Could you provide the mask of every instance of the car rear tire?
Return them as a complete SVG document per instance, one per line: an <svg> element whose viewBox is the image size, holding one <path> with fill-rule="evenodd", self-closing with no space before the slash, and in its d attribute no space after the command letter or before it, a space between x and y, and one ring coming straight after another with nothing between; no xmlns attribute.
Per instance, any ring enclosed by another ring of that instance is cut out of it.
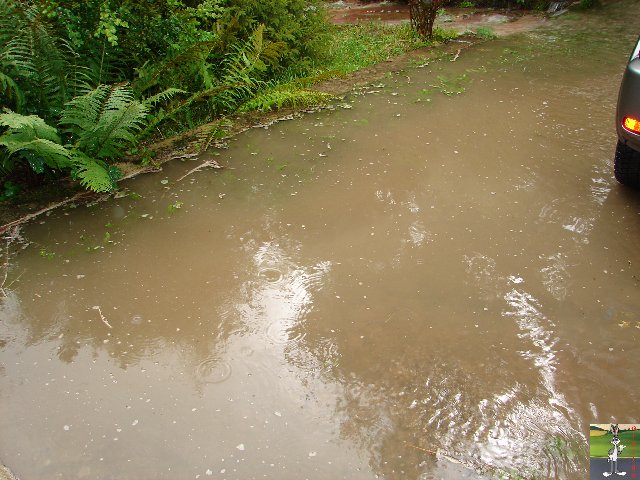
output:
<svg viewBox="0 0 640 480"><path fill-rule="evenodd" d="M615 178L622 184L634 188L640 188L640 152L636 151L619 141L618 141L615 154L614 167Z"/></svg>

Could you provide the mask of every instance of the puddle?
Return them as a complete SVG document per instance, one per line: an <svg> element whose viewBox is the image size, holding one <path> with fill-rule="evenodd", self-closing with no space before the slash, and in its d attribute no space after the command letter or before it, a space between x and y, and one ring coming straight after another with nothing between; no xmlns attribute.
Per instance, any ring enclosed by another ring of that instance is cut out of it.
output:
<svg viewBox="0 0 640 480"><path fill-rule="evenodd" d="M481 27L489 28L497 35L501 36L530 31L546 23L546 18L539 12L513 10L497 11L491 9L477 8L467 9L463 8L447 7L446 13L437 17L436 22L437 27L454 30L460 33L468 31L474 31ZM334 24L352 24L362 22L380 22L388 24L396 24L409 22L410 16L408 4L404 2L391 2L387 1L362 3L356 0L329 3L329 15Z"/></svg>
<svg viewBox="0 0 640 480"><path fill-rule="evenodd" d="M476 479L516 473L522 478L582 479L588 470L587 439L589 423L638 422L636 375L628 360L639 354L640 198L615 184L611 167L615 135L611 122L622 66L634 37L630 12L623 17L612 10L611 20L597 24L602 33L593 41L589 22L491 42L452 62L437 62L388 77L365 94L346 98L352 108L317 113L238 136L218 159L227 170L198 172L178 181L194 164L177 162L165 166L162 183L154 176L126 182L133 194L89 207L56 212L22 229L30 245L23 250L14 242L0 315L0 449L2 461L21 478L145 478ZM449 96L431 86L465 75L461 91Z"/></svg>

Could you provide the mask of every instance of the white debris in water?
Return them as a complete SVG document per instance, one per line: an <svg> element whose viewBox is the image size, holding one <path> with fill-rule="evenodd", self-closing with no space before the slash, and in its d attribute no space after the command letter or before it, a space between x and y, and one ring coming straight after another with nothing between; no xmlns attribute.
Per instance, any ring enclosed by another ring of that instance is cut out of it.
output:
<svg viewBox="0 0 640 480"><path fill-rule="evenodd" d="M513 276L513 275L508 277L511 282L515 284L519 284L523 282L524 281L523 278L517 276Z"/></svg>
<svg viewBox="0 0 640 480"><path fill-rule="evenodd" d="M136 426L139 422L138 418L137 420L136 418L132 423L131 425L134 426Z"/></svg>
<svg viewBox="0 0 640 480"><path fill-rule="evenodd" d="M78 279L86 278L85 277L85 275L79 274L75 277Z"/></svg>
<svg viewBox="0 0 640 480"><path fill-rule="evenodd" d="M70 430L70 426L68 425L64 425L63 428L65 431L69 431Z"/></svg>
<svg viewBox="0 0 640 480"><path fill-rule="evenodd" d="M245 449L245 445L241 443L242 444L237 445L236 448L241 451L244 451Z"/></svg>
<svg viewBox="0 0 640 480"><path fill-rule="evenodd" d="M311 452L309 452L308 456L311 457L315 457L317 456L317 452L313 451Z"/></svg>
<svg viewBox="0 0 640 480"><path fill-rule="evenodd" d="M211 476L213 473L214 472L210 469L207 469L205 473L206 473L207 476Z"/></svg>
<svg viewBox="0 0 640 480"><path fill-rule="evenodd" d="M276 411L275 410L274 415L278 417L282 417L282 413L278 411Z"/></svg>

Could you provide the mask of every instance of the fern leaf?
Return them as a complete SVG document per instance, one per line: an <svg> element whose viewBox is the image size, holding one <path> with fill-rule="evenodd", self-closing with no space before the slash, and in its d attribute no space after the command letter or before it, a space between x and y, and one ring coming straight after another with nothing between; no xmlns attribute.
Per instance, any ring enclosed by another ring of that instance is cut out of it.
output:
<svg viewBox="0 0 640 480"><path fill-rule="evenodd" d="M27 160L31 167L36 173L40 174L44 172L44 166L46 165L55 170L61 170L69 167L70 152L61 145L55 143L44 139L36 139L25 141L24 135L18 134L13 135L3 135L0 139L0 146L6 147L9 153L9 159L15 154L19 153Z"/></svg>
<svg viewBox="0 0 640 480"><path fill-rule="evenodd" d="M146 118L148 113L148 107L141 103L132 101L127 105L116 110L109 110L107 114L103 115L96 129L96 133L100 141L95 155L98 158L111 158L119 156L128 145L135 143L137 137L137 133L144 127Z"/></svg>
<svg viewBox="0 0 640 480"><path fill-rule="evenodd" d="M263 60L265 53L269 53L269 61L277 50L271 43L264 41L264 33L265 27L261 24L254 31L250 39L240 44L230 47L225 59L223 66L224 73L220 83L227 86L217 98L217 103L222 110L234 110L242 99L253 96L257 91L265 85L260 79L267 66Z"/></svg>
<svg viewBox="0 0 640 480"><path fill-rule="evenodd" d="M72 159L73 165L72 172L72 176L79 181L82 186L95 192L108 192L112 190L116 187L115 183L105 163L90 157L79 151L74 151Z"/></svg>
<svg viewBox="0 0 640 480"><path fill-rule="evenodd" d="M168 88L159 93L145 99L143 103L146 105L156 105L163 102L169 100L175 96L179 94L183 94L187 93L186 91L181 89L175 88Z"/></svg>
<svg viewBox="0 0 640 480"><path fill-rule="evenodd" d="M66 131L80 137L86 132L92 130L97 123L102 110L104 101L109 93L109 87L105 85L100 85L99 87L83 95L76 97L68 102L60 120L60 125L69 125Z"/></svg>
<svg viewBox="0 0 640 480"><path fill-rule="evenodd" d="M6 131L0 136L0 146L5 148L7 153L2 166L8 170L12 169L18 157L25 159L36 173L43 173L45 165L54 169L59 170L69 167L70 152L60 144L60 139L55 128L48 125L40 117L34 116L26 116L11 112L0 114L0 125L6 127Z"/></svg>
<svg viewBox="0 0 640 480"><path fill-rule="evenodd" d="M297 107L304 107L321 104L326 104L333 96L327 93L310 90L293 88L275 88L259 94L245 103L240 110L245 111L255 110L266 111L273 109L278 109L284 106Z"/></svg>
<svg viewBox="0 0 640 480"><path fill-rule="evenodd" d="M24 95L16 82L9 76L1 71L0 72L0 98L4 97L13 102L15 106L15 111L21 111L24 104Z"/></svg>
<svg viewBox="0 0 640 480"><path fill-rule="evenodd" d="M207 59L213 50L221 45L221 38L216 38L212 40L198 42L180 49L178 53L174 55L167 60L158 64L152 65L145 65L137 70L138 78L133 84L133 88L136 93L140 95L158 84L167 85L168 81L163 81L163 77L173 78L173 72L182 70L186 66L191 66L196 65L199 71L201 76L206 77L210 75L206 70L211 67L208 63ZM208 85L205 77L204 88L210 88L214 85ZM172 82L173 86L180 82Z"/></svg>
<svg viewBox="0 0 640 480"><path fill-rule="evenodd" d="M0 114L0 126L8 127L6 134L12 134L22 132L27 133L29 139L40 138L45 139L56 143L60 143L60 139L55 128L50 126L41 118L35 115L24 115L9 111Z"/></svg>
<svg viewBox="0 0 640 480"><path fill-rule="evenodd" d="M88 155L99 159L116 157L122 154L123 148L136 141L136 135L144 125L149 110L148 106L133 99L133 93L130 87L125 84L110 86L101 86L87 94L76 98L68 103L60 121L60 125L69 125L68 131L79 137L76 146Z"/></svg>

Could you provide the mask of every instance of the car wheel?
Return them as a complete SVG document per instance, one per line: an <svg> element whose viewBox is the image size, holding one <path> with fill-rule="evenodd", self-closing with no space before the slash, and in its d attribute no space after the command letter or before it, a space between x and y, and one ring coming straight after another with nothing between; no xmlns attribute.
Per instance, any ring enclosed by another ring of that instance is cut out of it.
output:
<svg viewBox="0 0 640 480"><path fill-rule="evenodd" d="M620 183L630 187L640 188L640 152L636 151L619 141L618 141L615 154L614 169L615 177Z"/></svg>

